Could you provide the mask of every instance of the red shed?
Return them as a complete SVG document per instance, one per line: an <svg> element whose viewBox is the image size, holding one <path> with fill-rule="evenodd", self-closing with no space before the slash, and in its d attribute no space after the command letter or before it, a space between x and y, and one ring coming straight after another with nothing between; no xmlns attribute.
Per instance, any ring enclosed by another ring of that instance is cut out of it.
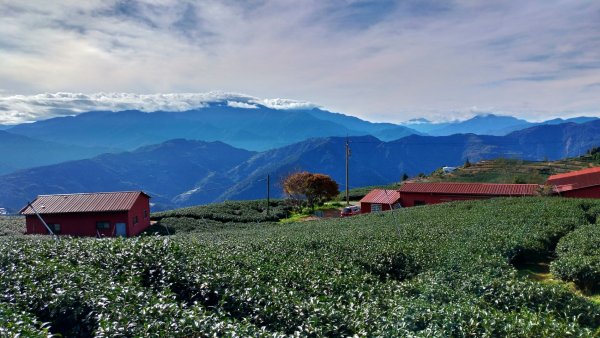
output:
<svg viewBox="0 0 600 338"><path fill-rule="evenodd" d="M395 209L400 207L400 193L396 190L391 190L375 189L370 192L364 197L360 201L361 209L361 213L366 213L382 211L391 210L390 206Z"/></svg>
<svg viewBox="0 0 600 338"><path fill-rule="evenodd" d="M600 198L600 167L594 167L562 174L553 175L549 177L546 183L549 185L554 186L554 191L561 196L569 197L588 198Z"/></svg>
<svg viewBox="0 0 600 338"><path fill-rule="evenodd" d="M150 207L149 202L150 196L141 191L126 192L81 193L75 194L40 195L31 203L35 209L55 233L62 235L85 236L135 236L150 226ZM47 234L48 232L29 204L19 212L26 216L27 234Z"/></svg>
<svg viewBox="0 0 600 338"><path fill-rule="evenodd" d="M533 196L538 194L539 185L535 184L503 184L481 183L405 183L400 188L401 203L403 207L409 207L428 204L434 204L459 200L463 200L486 199L496 197L523 196Z"/></svg>

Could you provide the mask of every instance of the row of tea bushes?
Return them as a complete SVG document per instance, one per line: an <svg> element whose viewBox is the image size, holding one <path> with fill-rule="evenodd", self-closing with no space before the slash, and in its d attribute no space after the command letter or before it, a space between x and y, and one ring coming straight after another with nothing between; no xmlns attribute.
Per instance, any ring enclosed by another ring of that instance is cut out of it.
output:
<svg viewBox="0 0 600 338"><path fill-rule="evenodd" d="M383 213L302 223L258 225L202 232L196 235L168 237L152 236L129 239L88 239L0 238L0 304L8 304L37 323L46 323L52 332L72 336L331 336L524 336L592 336L600 333L600 306L560 286L542 284L519 277L511 262L525 255L550 253L560 238L585 227L592 219L590 212L596 205L584 205L582 201L551 198L514 198L410 208Z"/></svg>
<svg viewBox="0 0 600 338"><path fill-rule="evenodd" d="M0 216L0 236L15 236L24 235L26 231L25 221L25 217L15 216Z"/></svg>
<svg viewBox="0 0 600 338"><path fill-rule="evenodd" d="M267 200L256 200L254 201L229 201L221 203L190 207L183 208L155 213L151 215L152 220L159 221L145 232L151 234L158 233L162 235L179 234L186 234L226 229L252 226L258 223L273 223L290 215L291 207L283 200L274 200L269 202L269 209L267 213Z"/></svg>
<svg viewBox="0 0 600 338"><path fill-rule="evenodd" d="M551 263L551 270L553 274L564 280L572 281L587 292L596 292L600 291L600 224L590 224L581 227L572 232L561 239L556 249L557 259Z"/></svg>

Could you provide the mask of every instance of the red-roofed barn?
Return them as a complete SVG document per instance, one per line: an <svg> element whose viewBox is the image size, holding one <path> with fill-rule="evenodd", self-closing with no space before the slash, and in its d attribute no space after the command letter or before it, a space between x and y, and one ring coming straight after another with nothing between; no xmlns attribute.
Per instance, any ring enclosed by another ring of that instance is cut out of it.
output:
<svg viewBox="0 0 600 338"><path fill-rule="evenodd" d="M548 178L547 183L549 185L554 186L554 191L561 196L567 197L590 198L600 198L600 167L595 167L561 174L553 175Z"/></svg>
<svg viewBox="0 0 600 338"><path fill-rule="evenodd" d="M20 213L26 216L27 234L48 234L47 230L35 213L34 209L54 232L60 235L85 236L135 236L150 226L150 206L149 202L150 196L141 191L127 192L84 193L74 194L40 195L29 205L23 208Z"/></svg>
<svg viewBox="0 0 600 338"><path fill-rule="evenodd" d="M527 196L532 196L537 195L540 186L536 184L503 184L481 183L413 183L407 182L401 186L399 190L401 198L401 203L403 207L409 207L428 204L434 204L452 201L463 200L486 199L496 197Z"/></svg>
<svg viewBox="0 0 600 338"><path fill-rule="evenodd" d="M391 208L400 208L400 193L396 190L391 190L375 189L370 192L364 197L360 200L361 208L361 213L367 213L381 211L391 210Z"/></svg>

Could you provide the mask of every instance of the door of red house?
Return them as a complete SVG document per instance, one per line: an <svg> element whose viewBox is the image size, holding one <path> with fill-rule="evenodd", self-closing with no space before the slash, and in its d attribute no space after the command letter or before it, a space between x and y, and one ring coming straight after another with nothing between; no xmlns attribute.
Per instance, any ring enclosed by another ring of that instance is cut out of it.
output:
<svg viewBox="0 0 600 338"><path fill-rule="evenodd" d="M116 223L116 235L122 237L126 237L126 224L124 223Z"/></svg>

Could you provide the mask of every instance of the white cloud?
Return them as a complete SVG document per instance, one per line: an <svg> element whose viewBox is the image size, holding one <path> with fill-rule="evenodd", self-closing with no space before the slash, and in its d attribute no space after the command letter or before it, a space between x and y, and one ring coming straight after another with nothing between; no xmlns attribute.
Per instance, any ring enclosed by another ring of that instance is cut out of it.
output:
<svg viewBox="0 0 600 338"><path fill-rule="evenodd" d="M307 109L318 108L318 106L312 103L304 101L298 101L287 99L275 98L277 99L265 99L260 101L256 101L256 102L264 105L270 108L275 109L282 109L286 110L297 109Z"/></svg>
<svg viewBox="0 0 600 338"><path fill-rule="evenodd" d="M42 92L76 92L193 93L222 88L228 91L250 93L262 97L292 97L315 102L334 110L373 120L397 122L415 117L447 116L455 112L468 112L470 106L493 107L498 111L526 117L572 114L597 114L600 110L600 87L592 85L600 81L600 22L596 14L600 11L600 2L563 0L503 1L441 1L426 0L328 1L308 0L292 5L286 0L270 0L255 2L210 0L197 2L179 0L135 1L4 0L0 2L0 80L5 95L33 95ZM173 103L151 97L141 106L161 109L182 109L197 105L200 99L182 98L173 93ZM236 102L289 109L310 107L310 104L275 99L255 102L231 99ZM140 97L114 99L105 93L108 109L139 104ZM47 116L27 109L0 113L2 121L23 119L14 114L24 114L31 118ZM55 106L56 110L71 110L72 101L63 100L67 107ZM86 98L79 105L85 108Z"/></svg>
<svg viewBox="0 0 600 338"><path fill-rule="evenodd" d="M297 109L317 106L306 102L287 99L262 99L243 94L218 91L203 93L140 94L139 94L127 93L99 93L89 94L61 92L57 93L48 93L33 95L0 96L0 124L12 124L28 122L59 116L74 115L82 112L103 110L110 111L137 110L148 112L163 111L183 111L206 107L209 102L226 102L227 106L242 108L258 108L257 103L273 109Z"/></svg>
<svg viewBox="0 0 600 338"><path fill-rule="evenodd" d="M259 108L258 106L254 104L250 104L245 102L233 101L227 101L227 106L236 108L251 109L255 109Z"/></svg>

